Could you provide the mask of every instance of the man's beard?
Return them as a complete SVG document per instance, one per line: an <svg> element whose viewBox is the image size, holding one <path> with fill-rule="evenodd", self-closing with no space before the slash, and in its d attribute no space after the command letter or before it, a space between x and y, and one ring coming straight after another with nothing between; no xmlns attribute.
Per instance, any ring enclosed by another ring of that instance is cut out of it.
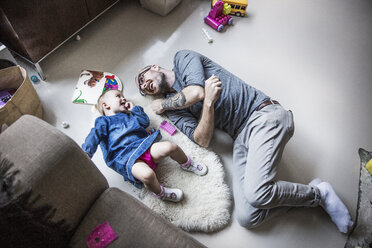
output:
<svg viewBox="0 0 372 248"><path fill-rule="evenodd" d="M155 95L163 95L170 92L170 89L167 83L166 82L165 75L164 73L160 73L161 76L160 81L158 85L159 91L160 92Z"/></svg>

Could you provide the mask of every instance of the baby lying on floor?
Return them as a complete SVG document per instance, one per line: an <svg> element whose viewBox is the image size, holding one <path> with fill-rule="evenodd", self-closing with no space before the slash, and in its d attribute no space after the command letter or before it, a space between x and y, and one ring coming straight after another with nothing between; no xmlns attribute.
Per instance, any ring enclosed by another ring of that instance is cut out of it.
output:
<svg viewBox="0 0 372 248"><path fill-rule="evenodd" d="M156 142L157 137L160 133L158 130L150 135L146 129L150 123L148 117L141 106L135 106L130 102L125 99L121 91L115 90L110 90L103 93L99 98L97 104L97 108L102 116L98 117L95 122L95 126L91 130L82 147L91 159L97 149L98 144L100 144L106 164L124 177L137 187L141 188L143 183L158 199L175 202L181 201L183 197L183 193L180 189L164 187L158 180L155 171L158 162L163 159L169 156L178 163L183 170L190 171L200 176L207 174L207 167L201 163L196 163L188 156L183 151L179 146L168 141Z"/></svg>

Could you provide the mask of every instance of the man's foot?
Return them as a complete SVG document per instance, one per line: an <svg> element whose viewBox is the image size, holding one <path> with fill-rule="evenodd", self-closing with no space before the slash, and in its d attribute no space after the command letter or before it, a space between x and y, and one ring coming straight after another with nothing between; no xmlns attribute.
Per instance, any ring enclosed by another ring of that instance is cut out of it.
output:
<svg viewBox="0 0 372 248"><path fill-rule="evenodd" d="M207 174L208 169L206 165L199 163L195 163L194 160L193 162L189 156L188 157L188 161L184 164L180 164L181 168L187 171L193 172L194 173L200 176L203 176Z"/></svg>
<svg viewBox="0 0 372 248"><path fill-rule="evenodd" d="M183 198L183 193L180 189L174 188L169 188L165 187L162 185L160 185L161 189L161 192L158 194L153 193L156 197L162 200L174 202L180 202Z"/></svg>
<svg viewBox="0 0 372 248"><path fill-rule="evenodd" d="M325 211L326 211L338 228L340 232L347 234L351 229L353 225L353 221L352 221L349 213L346 207L328 182L323 182L317 178L308 184L316 187L320 190L321 200L320 204Z"/></svg>

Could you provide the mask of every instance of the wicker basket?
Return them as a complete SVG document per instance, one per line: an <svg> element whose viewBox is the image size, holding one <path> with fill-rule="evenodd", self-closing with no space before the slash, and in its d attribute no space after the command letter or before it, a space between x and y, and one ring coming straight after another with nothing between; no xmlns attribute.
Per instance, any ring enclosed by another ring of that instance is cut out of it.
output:
<svg viewBox="0 0 372 248"><path fill-rule="evenodd" d="M0 110L0 129L5 123L8 127L14 122L21 116L25 114L29 114L42 118L42 108L40 100L35 90L28 77L25 69L19 66L13 66L0 70L0 90L11 89L16 89L15 93L12 97Z"/></svg>

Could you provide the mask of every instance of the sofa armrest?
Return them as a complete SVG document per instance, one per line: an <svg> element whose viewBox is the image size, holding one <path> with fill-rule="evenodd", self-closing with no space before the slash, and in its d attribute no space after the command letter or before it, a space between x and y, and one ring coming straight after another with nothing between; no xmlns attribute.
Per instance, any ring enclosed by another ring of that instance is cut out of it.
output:
<svg viewBox="0 0 372 248"><path fill-rule="evenodd" d="M49 204L57 210L52 220L57 221L64 219L73 229L77 226L86 213L102 192L103 192L109 187L107 181L94 164L74 141L56 128L50 125L42 120L30 115L24 115L3 132L0 136L0 154L14 164L12 170L19 170L16 180L18 185L15 195L19 194L30 188L33 190L32 196L40 195L41 198L38 204Z"/></svg>
<svg viewBox="0 0 372 248"><path fill-rule="evenodd" d="M70 242L71 248L86 247L86 240L88 236L98 224L101 224L107 221L119 238L109 245L110 248L135 247L147 248L162 247L203 248L205 246L195 239L153 211L131 195L116 188L109 188L99 197L81 223L74 234Z"/></svg>

